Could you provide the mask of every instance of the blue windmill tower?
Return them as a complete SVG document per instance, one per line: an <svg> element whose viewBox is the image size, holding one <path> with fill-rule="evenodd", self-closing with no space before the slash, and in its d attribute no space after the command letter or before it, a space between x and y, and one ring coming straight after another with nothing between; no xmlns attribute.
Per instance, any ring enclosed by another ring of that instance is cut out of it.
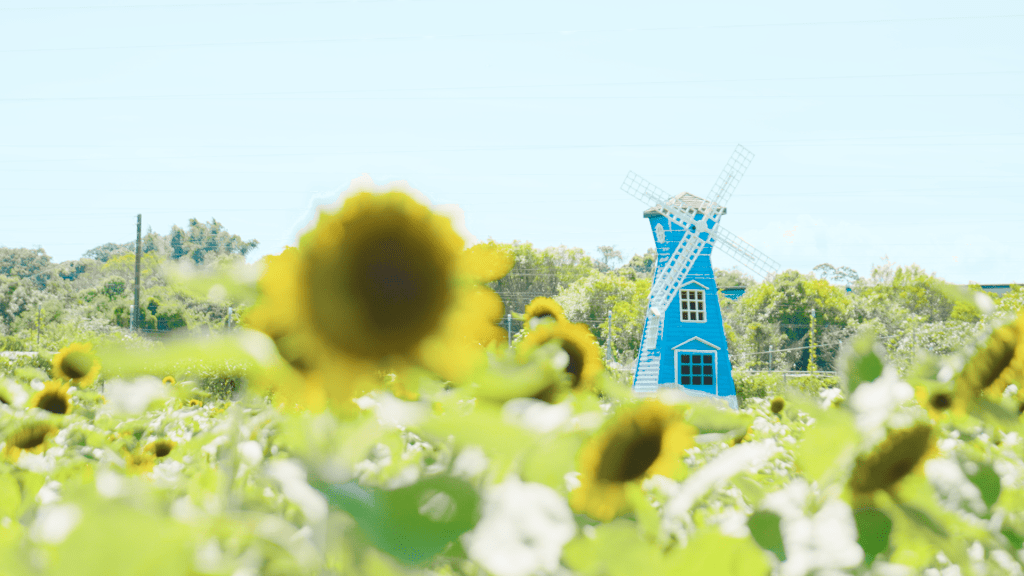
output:
<svg viewBox="0 0 1024 576"><path fill-rule="evenodd" d="M710 260L712 249L716 246L762 277L778 270L779 264L738 237L721 228L720 221L726 212L724 206L753 158L753 154L742 146L738 146L706 199L685 193L673 197L630 171L622 186L623 190L651 206L643 215L649 220L655 239L658 258L634 380L634 391L639 394L650 394L662 387L680 388L693 395L724 398L734 409L737 404L717 288Z"/></svg>

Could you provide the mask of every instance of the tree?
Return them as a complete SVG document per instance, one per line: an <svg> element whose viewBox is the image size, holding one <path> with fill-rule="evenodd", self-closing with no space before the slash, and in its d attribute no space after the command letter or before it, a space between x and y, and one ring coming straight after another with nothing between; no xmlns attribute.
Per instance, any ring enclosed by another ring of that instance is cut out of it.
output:
<svg viewBox="0 0 1024 576"><path fill-rule="evenodd" d="M819 274L822 279L833 283L849 285L856 283L860 278L859 274L851 268L846 266L836 268L826 262L813 268L812 271Z"/></svg>
<svg viewBox="0 0 1024 576"><path fill-rule="evenodd" d="M107 243L93 248L85 252L83 257L93 259L99 262L105 262L114 257L129 253L134 254L134 242L128 242L124 243Z"/></svg>
<svg viewBox="0 0 1024 576"><path fill-rule="evenodd" d="M490 283L489 287L501 297L507 311L522 312L533 298L540 296L553 297L559 293L559 289L587 276L597 268L597 264L580 248L569 248L565 246L551 247L540 250L535 249L531 243L515 241L511 244L494 244L513 258L514 264L510 271L505 277Z"/></svg>
<svg viewBox="0 0 1024 576"><path fill-rule="evenodd" d="M227 255L236 254L244 256L259 245L256 239L246 241L237 235L229 234L221 223L213 219L207 223L200 222L192 217L189 221L189 227L187 231L173 225L168 242L171 249L170 257L174 260L179 260L188 256L195 264L200 264L208 260L211 255Z"/></svg>
<svg viewBox="0 0 1024 576"><path fill-rule="evenodd" d="M603 264L605 269L612 269L611 261L615 261L622 262L623 257L620 251L614 249L614 246L598 246L598 250L601 255Z"/></svg>
<svg viewBox="0 0 1024 576"><path fill-rule="evenodd" d="M50 256L41 248L12 248L0 247L0 276L7 276L26 279L31 278L38 289L44 289L53 272L53 267Z"/></svg>
<svg viewBox="0 0 1024 576"><path fill-rule="evenodd" d="M656 267L657 258L657 254L654 248L649 248L645 254L641 255L635 255L624 265L615 271L632 280L644 278L650 281L653 279L654 271Z"/></svg>
<svg viewBox="0 0 1024 576"><path fill-rule="evenodd" d="M817 357L814 363L821 369L830 370L840 344L850 332L852 301L846 290L792 269L777 275L769 281L753 287L734 303L722 308L726 322L731 326L737 338L736 346L738 355L756 357L756 365L765 365L767 346L772 346L779 354L774 358L780 367L807 366L810 359L809 336L812 308L816 314Z"/></svg>
<svg viewBox="0 0 1024 576"><path fill-rule="evenodd" d="M632 280L614 273L595 271L589 275L560 290L555 299L562 307L570 321L586 323L600 345L605 346L610 336L612 340L613 357L626 364L634 359L641 339L651 285L649 280L643 278ZM612 324L608 325L608 312L612 312Z"/></svg>
<svg viewBox="0 0 1024 576"><path fill-rule="evenodd" d="M716 283L719 289L738 286L749 287L753 286L757 283L753 277L734 266L728 269L714 269L714 275Z"/></svg>

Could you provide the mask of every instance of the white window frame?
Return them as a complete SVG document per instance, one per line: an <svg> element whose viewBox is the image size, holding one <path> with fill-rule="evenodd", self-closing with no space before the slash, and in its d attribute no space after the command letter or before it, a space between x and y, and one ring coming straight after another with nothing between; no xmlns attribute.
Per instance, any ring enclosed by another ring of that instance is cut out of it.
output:
<svg viewBox="0 0 1024 576"><path fill-rule="evenodd" d="M696 355L712 355L712 375L714 394L718 395L719 386L718 363L717 351L711 350L683 349L676 349L674 357L675 363L675 381L678 386L684 386L681 382L680 365L681 360L679 356L686 354L691 356ZM690 384L685 386L696 386L698 390L707 392L707 384ZM690 365L693 365L691 361Z"/></svg>
<svg viewBox="0 0 1024 576"><path fill-rule="evenodd" d="M708 315L708 304L707 287L695 281L691 281L684 286L680 288L678 295L680 322L689 323L706 323ZM701 310L692 310L686 305L690 302L696 302L700 303ZM684 318L684 314L693 315L692 313L698 313L703 318L697 319L690 319ZM696 296L693 298L689 297L691 294Z"/></svg>

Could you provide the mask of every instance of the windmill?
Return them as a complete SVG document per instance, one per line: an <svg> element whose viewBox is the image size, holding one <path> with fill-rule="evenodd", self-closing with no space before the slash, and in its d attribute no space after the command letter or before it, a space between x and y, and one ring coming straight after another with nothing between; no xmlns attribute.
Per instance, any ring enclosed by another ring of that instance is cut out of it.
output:
<svg viewBox="0 0 1024 576"><path fill-rule="evenodd" d="M680 387L693 394L723 397L735 408L736 399L715 281L710 262L711 250L715 245L762 278L777 271L779 264L737 236L722 228L720 222L726 211L724 207L753 158L753 153L738 144L706 200L686 193L672 196L632 172L627 175L621 189L651 206L644 214L649 219L656 242L658 257L634 379L634 392L649 395L662 386Z"/></svg>

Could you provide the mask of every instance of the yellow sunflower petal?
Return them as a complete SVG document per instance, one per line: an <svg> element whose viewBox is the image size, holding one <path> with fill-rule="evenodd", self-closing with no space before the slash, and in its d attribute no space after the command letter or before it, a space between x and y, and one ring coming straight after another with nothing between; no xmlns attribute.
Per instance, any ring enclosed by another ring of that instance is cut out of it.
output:
<svg viewBox="0 0 1024 576"><path fill-rule="evenodd" d="M56 414L69 414L72 408L72 399L69 393L69 384L54 380L45 383L43 389L35 393L30 399L28 405L29 407L38 408Z"/></svg>
<svg viewBox="0 0 1024 576"><path fill-rule="evenodd" d="M523 320L525 325L531 328L536 328L538 320L551 319L561 322L567 322L563 309L557 302L550 298L544 297L537 297L532 300L525 310Z"/></svg>
<svg viewBox="0 0 1024 576"><path fill-rule="evenodd" d="M85 387L95 382L100 370L100 365L98 359L92 351L92 345L88 343L73 343L59 351L52 359L52 370L54 378L66 380L81 388Z"/></svg>
<svg viewBox="0 0 1024 576"><path fill-rule="evenodd" d="M683 421L681 412L676 408L652 399L643 401L639 406L627 408L618 414L606 429L594 436L581 450L579 458L580 486L570 494L570 506L599 520L609 520L627 508L625 485L653 475L676 476L681 468L681 457L686 450L693 447L696 429Z"/></svg>
<svg viewBox="0 0 1024 576"><path fill-rule="evenodd" d="M41 453L49 446L49 440L58 433L58 429L53 425L45 422L35 421L23 424L4 439L4 456L11 461L17 461L22 452Z"/></svg>
<svg viewBox="0 0 1024 576"><path fill-rule="evenodd" d="M568 363L564 369L572 378L572 389L577 392L587 391L592 388L603 368L600 349L586 325L561 322L542 325L529 332L519 345L519 354L527 356L538 347L553 340L557 340L568 356Z"/></svg>

